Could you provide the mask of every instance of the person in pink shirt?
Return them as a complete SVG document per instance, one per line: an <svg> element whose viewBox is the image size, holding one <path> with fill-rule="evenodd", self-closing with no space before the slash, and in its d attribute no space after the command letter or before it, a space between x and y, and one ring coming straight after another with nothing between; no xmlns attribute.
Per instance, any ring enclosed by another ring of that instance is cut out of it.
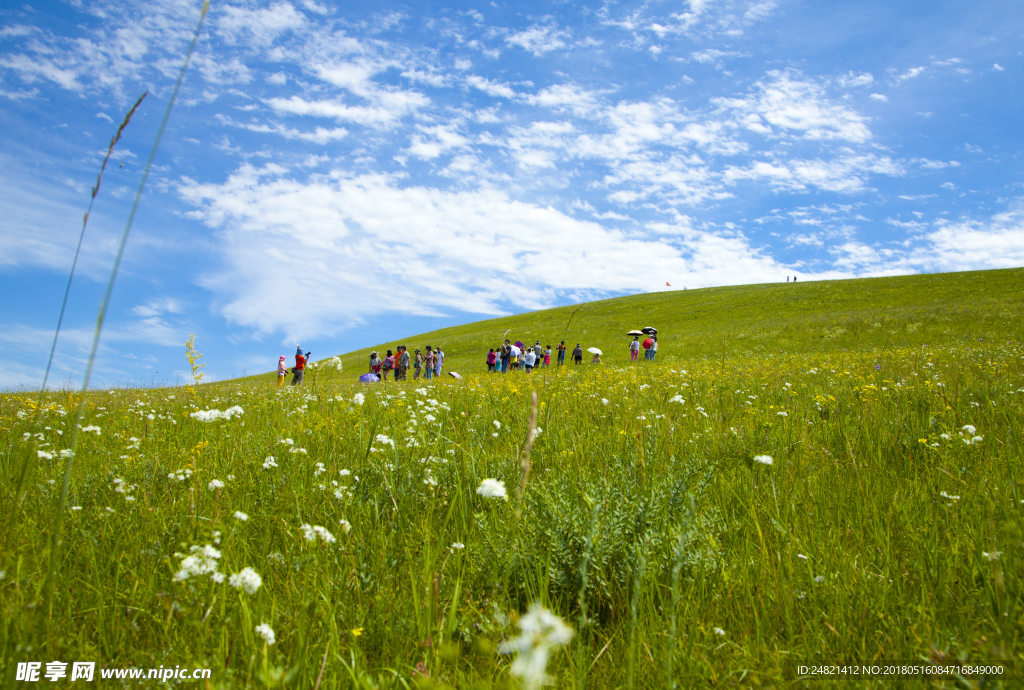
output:
<svg viewBox="0 0 1024 690"><path fill-rule="evenodd" d="M277 387L282 387L287 373L286 360L285 356L280 356L278 365L277 370Z"/></svg>

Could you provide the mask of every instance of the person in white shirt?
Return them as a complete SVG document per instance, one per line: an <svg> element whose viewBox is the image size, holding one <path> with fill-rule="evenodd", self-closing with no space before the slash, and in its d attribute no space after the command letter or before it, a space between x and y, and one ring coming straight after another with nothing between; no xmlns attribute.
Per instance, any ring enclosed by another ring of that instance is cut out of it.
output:
<svg viewBox="0 0 1024 690"><path fill-rule="evenodd" d="M536 355L533 349L529 347L524 356L526 373L530 373L531 372L536 362Z"/></svg>
<svg viewBox="0 0 1024 690"><path fill-rule="evenodd" d="M444 357L444 354L441 348L438 346L435 351L436 365L435 372L437 376L441 375Z"/></svg>

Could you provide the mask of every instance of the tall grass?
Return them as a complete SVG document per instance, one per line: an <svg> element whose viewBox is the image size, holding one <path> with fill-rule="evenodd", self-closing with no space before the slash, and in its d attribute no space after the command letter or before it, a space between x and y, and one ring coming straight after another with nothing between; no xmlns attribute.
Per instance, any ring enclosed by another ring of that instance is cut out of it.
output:
<svg viewBox="0 0 1024 690"><path fill-rule="evenodd" d="M106 666L211 666L215 687L513 687L508 658L496 652L530 602L538 601L575 626L576 636L548 667L560 687L771 686L795 681L797 663L928 659L1015 660L1014 674L989 686L1013 687L1022 680L1021 438L1024 386L1017 297L1009 294L1001 321L951 318L945 335L881 311L857 317L908 339L925 329L930 343L863 348L818 334L803 346L736 353L740 323L724 356L662 350L663 362L586 366L361 388L332 368L313 369L304 388L277 389L268 382L232 382L177 389L104 391L86 395L77 466L71 485L61 577L48 612L39 607L60 466L79 392L53 392L42 400L10 394L0 401L5 448L0 460L0 500L6 532L0 557L0 672L8 683L18 660L95 660ZM263 579L254 595L204 576L174 579L192 546L218 549L217 570L229 576L251 566ZM475 491L484 478L504 480L512 500L485 500ZM243 413L205 423L192 414L237 405ZM305 540L302 525L324 526L338 541ZM268 646L254 629L263 622L274 628L277 643ZM893 680L859 678L854 685L889 687ZM934 686L939 680L903 678L904 687ZM537 432L526 459L531 415Z"/></svg>

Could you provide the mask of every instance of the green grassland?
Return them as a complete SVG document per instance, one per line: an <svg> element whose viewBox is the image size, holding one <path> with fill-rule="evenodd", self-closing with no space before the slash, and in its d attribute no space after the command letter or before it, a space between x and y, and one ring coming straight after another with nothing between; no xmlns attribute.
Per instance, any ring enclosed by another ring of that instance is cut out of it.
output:
<svg viewBox="0 0 1024 690"><path fill-rule="evenodd" d="M500 644L518 636L520 616L536 601L574 628L572 641L553 650L546 669L555 687L1021 687L1024 683L1024 582L1022 460L1024 456L1024 270L997 271L679 291L585 303L568 324L567 342L603 348L605 363L487 375L483 356L502 336L556 344L574 307L494 319L375 347L441 345L463 379L356 385L369 350L342 355L343 371L322 364L310 370L303 387L276 389L271 375L190 387L8 395L0 397L0 683L14 688L18 662L96 661L100 667L211 667L210 681L180 681L184 687L518 687L521 682ZM799 665L922 661L1008 663L1002 676L800 676ZM659 361L628 363L626 329L647 325L660 329ZM66 503L60 497L78 403L85 405ZM485 478L505 482L506 498L487 498L477 491ZM154 681L97 681L136 687L155 687ZM274 629L273 645L255 630L262 623ZM230 418L202 418L238 406Z"/></svg>
<svg viewBox="0 0 1024 690"><path fill-rule="evenodd" d="M340 355L347 371L364 373L371 349L382 353L403 344L411 349L442 345L448 368L470 372L486 369L483 363L488 347L496 347L507 329L509 338L555 346L563 338L571 349L578 341L584 348L596 346L617 361L628 359L626 331L648 325L659 328L660 356L682 360L705 356L720 358L724 347L727 353L749 356L772 351L803 353L830 351L835 349L935 344L991 335L994 339L1019 331L1024 283L1024 271L1015 269L837 281L783 283L662 292L585 303L570 321L576 305L487 320L413 336Z"/></svg>

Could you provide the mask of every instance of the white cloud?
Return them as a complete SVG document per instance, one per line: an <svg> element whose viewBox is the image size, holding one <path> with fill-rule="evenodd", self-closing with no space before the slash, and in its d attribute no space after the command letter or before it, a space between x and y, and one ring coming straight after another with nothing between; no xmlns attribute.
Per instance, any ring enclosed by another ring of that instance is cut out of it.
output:
<svg viewBox="0 0 1024 690"><path fill-rule="evenodd" d="M874 79L871 73L866 72L858 74L852 71L839 77L838 81L841 86L845 88L857 87L869 85L873 83Z"/></svg>
<svg viewBox="0 0 1024 690"><path fill-rule="evenodd" d="M676 226L666 239L662 223L652 239L639 239L594 223L577 220L556 210L516 201L499 190L446 191L420 186L400 186L401 179L382 175L349 176L339 171L301 181L283 176L282 171L243 166L221 186L185 181L178 189L185 200L199 207L194 215L216 229L226 265L224 271L203 281L225 301L224 314L233 321L260 332L283 330L292 338L331 332L382 311L418 315L450 311L492 314L551 306L558 294L604 294L657 287L667 277L684 279L692 285L765 280L782 270L735 232L725 236ZM523 237L544 237L543 246L522 243Z"/></svg>
<svg viewBox="0 0 1024 690"><path fill-rule="evenodd" d="M508 36L505 40L507 44L518 46L539 57L548 52L566 47L566 43L561 39L569 37L568 31L558 30L552 26L533 25L526 30Z"/></svg>
<svg viewBox="0 0 1024 690"><path fill-rule="evenodd" d="M752 94L745 98L719 99L714 101L724 107L741 113L756 113L775 128L796 133L807 139L839 139L861 144L871 138L871 133L867 125L867 119L842 104L829 100L823 86L802 77L799 73L792 71L769 71L766 79L757 83Z"/></svg>
<svg viewBox="0 0 1024 690"><path fill-rule="evenodd" d="M883 94L875 93L870 94L870 98L877 101L886 102L889 100L887 96Z"/></svg>
<svg viewBox="0 0 1024 690"><path fill-rule="evenodd" d="M517 96L516 92L507 84L493 82L485 78L475 75L469 75L465 80L467 84L491 96L501 98L512 99Z"/></svg>
<svg viewBox="0 0 1024 690"><path fill-rule="evenodd" d="M253 9L230 5L224 5L216 15L218 28L222 37L230 44L243 41L249 45L266 46L270 44L281 34L302 28L306 22L305 16L296 10L292 4L287 2L279 2L265 8Z"/></svg>
<svg viewBox="0 0 1024 690"><path fill-rule="evenodd" d="M998 71L1004 71L1005 68L999 65L998 63L994 63L993 66L993 70Z"/></svg>
<svg viewBox="0 0 1024 690"><path fill-rule="evenodd" d="M532 105L550 108L557 110L568 110L579 116L583 116L593 112L598 106L597 94L573 84L557 84L543 89L536 94L526 96L526 101Z"/></svg>
<svg viewBox="0 0 1024 690"><path fill-rule="evenodd" d="M899 84L909 79L915 78L925 71L926 67L919 67L911 68L906 72L894 78L894 83Z"/></svg>

